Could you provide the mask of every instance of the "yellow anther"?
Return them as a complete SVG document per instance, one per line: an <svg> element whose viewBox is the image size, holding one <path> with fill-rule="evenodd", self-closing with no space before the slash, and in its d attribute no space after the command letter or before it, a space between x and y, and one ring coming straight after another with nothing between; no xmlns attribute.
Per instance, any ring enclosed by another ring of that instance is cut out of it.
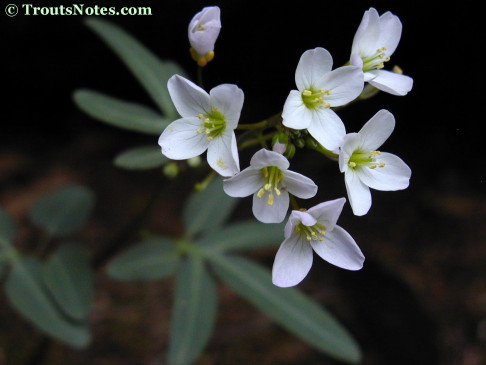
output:
<svg viewBox="0 0 486 365"><path fill-rule="evenodd" d="M213 112L217 111L217 108L213 107L211 108Z"/></svg>
<svg viewBox="0 0 486 365"><path fill-rule="evenodd" d="M279 196L281 195L281 194L280 190L276 187L275 186L274 190L278 197Z"/></svg>
<svg viewBox="0 0 486 365"><path fill-rule="evenodd" d="M315 232L311 232L312 237L313 236L316 236L316 233Z"/></svg>
<svg viewBox="0 0 486 365"><path fill-rule="evenodd" d="M213 60L214 58L214 51L209 51L211 52L208 52L205 56L206 61L209 62Z"/></svg>
<svg viewBox="0 0 486 365"><path fill-rule="evenodd" d="M305 238L309 241L310 241L313 239L309 236L308 236Z"/></svg>
<svg viewBox="0 0 486 365"><path fill-rule="evenodd" d="M403 74L403 71L399 66L395 65L392 70L394 72L399 74Z"/></svg>
<svg viewBox="0 0 486 365"><path fill-rule="evenodd" d="M207 116L204 120L205 123L209 123L210 121L210 120Z"/></svg>
<svg viewBox="0 0 486 365"><path fill-rule="evenodd" d="M203 114L199 114L198 117L200 119L204 118L203 117Z"/></svg>
<svg viewBox="0 0 486 365"><path fill-rule="evenodd" d="M368 167L371 169L374 169L378 166L376 164L374 164Z"/></svg>
<svg viewBox="0 0 486 365"><path fill-rule="evenodd" d="M272 185L268 183L269 184L266 184L264 185L264 189L267 191L271 190L272 186Z"/></svg>
<svg viewBox="0 0 486 365"><path fill-rule="evenodd" d="M269 205L273 205L274 200L274 196L275 195L271 194L268 196L267 203Z"/></svg>
<svg viewBox="0 0 486 365"><path fill-rule="evenodd" d="M197 28L198 32L199 31L205 30L204 26L201 24L199 24Z"/></svg>
<svg viewBox="0 0 486 365"><path fill-rule="evenodd" d="M204 57L200 57L197 61L198 65L201 67L203 67L207 65L207 61Z"/></svg>
<svg viewBox="0 0 486 365"><path fill-rule="evenodd" d="M210 136L209 136L205 139L208 141L210 141L214 138Z"/></svg>
<svg viewBox="0 0 486 365"><path fill-rule="evenodd" d="M356 167L356 163L351 161L351 162L348 163L348 165L352 168Z"/></svg>
<svg viewBox="0 0 486 365"><path fill-rule="evenodd" d="M379 166L380 168L385 167L385 163L384 162L380 162Z"/></svg>
<svg viewBox="0 0 486 365"><path fill-rule="evenodd" d="M311 96L312 94L312 92L311 91L306 89L307 90L304 90L302 94L305 96Z"/></svg>
<svg viewBox="0 0 486 365"><path fill-rule="evenodd" d="M209 129L205 129L205 132L203 132L207 135L209 135L211 133Z"/></svg>
<svg viewBox="0 0 486 365"><path fill-rule="evenodd" d="M258 198L262 198L263 194L264 196L265 191L262 187L258 192L257 194Z"/></svg>
<svg viewBox="0 0 486 365"><path fill-rule="evenodd" d="M300 208L299 211L304 212L308 211L307 210L306 208Z"/></svg>
<svg viewBox="0 0 486 365"><path fill-rule="evenodd" d="M325 238L321 237L320 236L319 241L323 241L324 239Z"/></svg>
<svg viewBox="0 0 486 365"><path fill-rule="evenodd" d="M197 129L197 133L200 134L202 133L201 129Z"/></svg>

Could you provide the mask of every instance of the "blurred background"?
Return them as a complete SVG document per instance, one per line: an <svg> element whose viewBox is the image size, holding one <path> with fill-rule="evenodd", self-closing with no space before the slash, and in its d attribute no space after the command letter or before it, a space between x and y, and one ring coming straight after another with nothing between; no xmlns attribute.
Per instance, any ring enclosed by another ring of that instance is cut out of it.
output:
<svg viewBox="0 0 486 365"><path fill-rule="evenodd" d="M347 204L338 223L353 235L366 257L365 267L359 272L346 272L317 259L309 275L299 287L327 308L350 330L362 347L365 365L413 364L486 365L486 170L480 157L484 152L483 117L480 112L484 70L478 53L484 37L477 9L469 2L370 1L366 2L194 1L88 1L85 6L151 6L152 16L103 16L127 31L162 59L176 60L194 80L197 69L188 52L187 27L193 15L205 6L220 5L223 26L215 49L216 57L204 70L203 78L207 90L221 83L235 83L246 92L241 123L257 122L280 111L290 90L295 88L294 73L301 54L309 48L324 47L333 55L335 68L348 61L353 37L365 10L374 6L380 14L388 10L399 16L404 26L401 41L388 66L398 65L415 80L413 89L405 98L381 93L370 100L354 104L338 112L350 133L356 131L380 109L388 109L396 116L396 129L382 149L399 155L412 169L411 185L407 190L389 193L373 191L373 205L367 216L355 217ZM156 108L144 90L113 52L83 24L83 16L6 16L2 11L0 25L3 46L2 69L2 129L0 133L0 203L22 227L15 244L26 252L35 252L38 233L25 216L34 199L62 185L75 182L88 185L97 195L97 207L88 227L79 238L89 246L95 255L123 231L132 217L144 206L154 190L163 183L164 195L155 208L146 228L165 235L178 235L182 230L180 215L182 203L200 177L183 171L183 179L171 180L161 177L160 171L130 172L113 167L112 160L120 151L143 144L158 143L156 138L117 129L92 119L75 107L71 97L75 89L87 88ZM108 278L101 268L96 277L96 299L90 320L95 338L89 348L78 352L56 342L46 345L41 334L12 310L2 293L0 297L0 364L37 364L43 359L49 364L160 364L166 351L173 284L170 280L150 283L121 283ZM221 302L215 333L198 364L331 364L340 364L294 338L225 287L220 287ZM346 195L343 177L332 162L311 151L300 150L290 165L319 184L319 193L306 204L310 206ZM232 220L251 218L251 199L242 199ZM276 250L252 252L251 256L270 268ZM239 156L241 167L247 166L254 149ZM61 3L41 2L33 6L57 6Z"/></svg>

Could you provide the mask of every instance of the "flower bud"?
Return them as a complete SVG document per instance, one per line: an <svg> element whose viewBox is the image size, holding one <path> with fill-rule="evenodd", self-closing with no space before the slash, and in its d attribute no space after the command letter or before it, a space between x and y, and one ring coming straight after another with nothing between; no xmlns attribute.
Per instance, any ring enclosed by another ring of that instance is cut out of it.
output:
<svg viewBox="0 0 486 365"><path fill-rule="evenodd" d="M295 145L291 143L290 142L287 146L286 152L285 152L284 156L285 156L289 159L293 158L294 154L295 156L296 149Z"/></svg>
<svg viewBox="0 0 486 365"><path fill-rule="evenodd" d="M163 171L164 175L171 179L175 178L178 174L179 172L179 168L176 162L169 162L163 167Z"/></svg>
<svg viewBox="0 0 486 365"><path fill-rule="evenodd" d="M216 6L212 6L210 7L206 7L194 16L189 25L188 30L188 35L191 46L191 56L197 61L200 66L205 66L214 56L214 45L221 29L220 14L220 8Z"/></svg>

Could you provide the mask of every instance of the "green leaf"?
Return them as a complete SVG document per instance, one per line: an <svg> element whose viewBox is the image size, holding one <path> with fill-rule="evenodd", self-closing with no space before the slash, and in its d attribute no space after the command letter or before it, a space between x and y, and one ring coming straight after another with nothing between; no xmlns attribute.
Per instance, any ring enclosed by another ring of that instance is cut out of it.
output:
<svg viewBox="0 0 486 365"><path fill-rule="evenodd" d="M120 128L148 134L155 135L160 135L164 129L169 124L169 120L163 117L159 114L146 106L122 100L94 91L81 89L74 92L73 97L74 101L79 108L92 117L106 123Z"/></svg>
<svg viewBox="0 0 486 365"><path fill-rule="evenodd" d="M305 342L317 349L337 359L351 363L359 363L361 356L359 346L344 328L332 315L306 296L296 288L279 288L271 283L271 273L263 267L242 257L234 257L218 255L208 255L217 274L226 284L259 309L282 326Z"/></svg>
<svg viewBox="0 0 486 365"><path fill-rule="evenodd" d="M107 266L107 273L113 278L121 280L149 280L166 278L172 275L176 270L179 264L180 258L175 245L170 239L162 237L153 237L142 242L126 250L114 258Z"/></svg>
<svg viewBox="0 0 486 365"><path fill-rule="evenodd" d="M173 62L165 62L160 60L136 39L119 27L107 21L96 18L87 18L86 25L96 32L106 43L121 59L144 87L154 101L159 107L165 116L171 120L178 118L178 114L172 103L167 87L167 81L175 73L184 75L183 71L178 65Z"/></svg>
<svg viewBox="0 0 486 365"><path fill-rule="evenodd" d="M162 155L160 147L152 145L147 145L149 146L136 147L123 152L116 157L114 161L115 166L125 169L132 170L145 170L157 168L162 166L169 160L163 155Z"/></svg>
<svg viewBox="0 0 486 365"><path fill-rule="evenodd" d="M216 175L203 192L195 192L191 195L186 204L183 211L183 218L185 226L185 233L189 238L198 233L209 233L218 229L231 213L233 209L238 202L238 199L230 197L223 191L222 178Z"/></svg>
<svg viewBox="0 0 486 365"><path fill-rule="evenodd" d="M3 241L11 242L14 238L17 232L17 226L15 221L14 220L8 212L6 212L1 206L0 209L0 240L5 240ZM0 248L4 245L0 244Z"/></svg>
<svg viewBox="0 0 486 365"><path fill-rule="evenodd" d="M224 228L202 238L197 242L196 246L213 251L223 252L226 251L255 249L275 246L281 243L284 238L284 224L264 224L253 221L247 221L232 224Z"/></svg>
<svg viewBox="0 0 486 365"><path fill-rule="evenodd" d="M217 309L217 288L215 283L206 269L202 258L198 256L190 256L181 262L177 277L174 304L170 329L170 342L168 356L168 361L169 365L183 365L190 364L197 359L207 343L213 330L215 322Z"/></svg>
<svg viewBox="0 0 486 365"><path fill-rule="evenodd" d="M80 321L86 319L90 309L94 296L93 273L90 265L89 256L89 250L84 246L72 243L68 243L61 246L51 255L44 265L42 277L47 288L61 308L67 315L76 320Z"/></svg>
<svg viewBox="0 0 486 365"><path fill-rule="evenodd" d="M34 204L29 213L31 219L34 224L46 230L52 237L62 237L76 232L82 228L86 223L93 209L95 200L92 191L85 187L77 185L69 185L61 188L49 194L38 199Z"/></svg>
<svg viewBox="0 0 486 365"><path fill-rule="evenodd" d="M14 263L5 285L6 295L12 306L31 322L41 330L60 341L70 345L76 348L83 348L87 346L91 338L87 323L77 324L69 321L58 309L55 304L47 294L41 282L42 270L42 262L38 259L33 257L29 257L18 260Z"/></svg>

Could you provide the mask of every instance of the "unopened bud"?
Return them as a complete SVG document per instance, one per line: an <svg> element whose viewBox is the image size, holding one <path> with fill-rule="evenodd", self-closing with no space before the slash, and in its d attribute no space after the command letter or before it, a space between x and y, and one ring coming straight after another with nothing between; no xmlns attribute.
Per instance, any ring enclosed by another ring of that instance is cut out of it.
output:
<svg viewBox="0 0 486 365"><path fill-rule="evenodd" d="M171 179L175 178L178 174L179 172L179 168L177 163L175 162L169 162L163 167L163 171L164 175Z"/></svg>

